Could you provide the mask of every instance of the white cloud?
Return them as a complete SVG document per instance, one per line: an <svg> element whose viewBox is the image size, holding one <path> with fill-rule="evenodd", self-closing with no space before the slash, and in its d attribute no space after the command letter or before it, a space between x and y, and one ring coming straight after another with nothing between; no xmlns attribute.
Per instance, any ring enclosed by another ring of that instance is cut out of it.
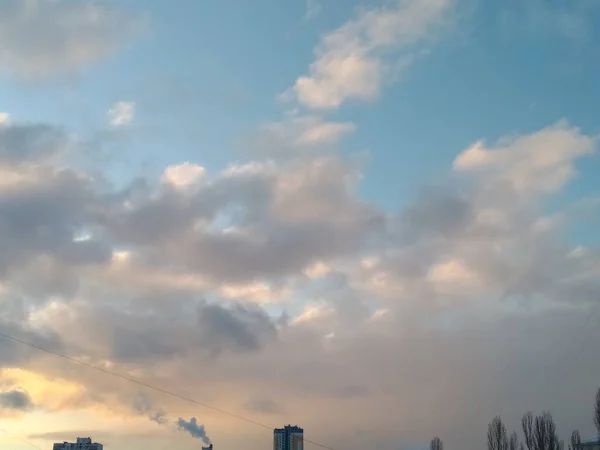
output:
<svg viewBox="0 0 600 450"><path fill-rule="evenodd" d="M113 126L117 127L129 125L134 120L135 112L135 103L132 101L118 101L111 107L107 113L109 123Z"/></svg>
<svg viewBox="0 0 600 450"><path fill-rule="evenodd" d="M495 180L508 183L518 192L523 193L554 192L562 188L576 173L574 163L576 159L593 153L595 149L595 138L581 134L580 130L575 127L570 127L566 122L563 121L539 131L531 135L504 139L491 148L486 148L483 142L478 142L458 155L454 161L454 170L461 172L484 170L492 170L496 173Z"/></svg>
<svg viewBox="0 0 600 450"><path fill-rule="evenodd" d="M8 123L9 117L10 117L8 113L4 112L0 112L0 126L2 126L4 124Z"/></svg>
<svg viewBox="0 0 600 450"><path fill-rule="evenodd" d="M70 72L95 61L107 57L122 47L140 32L144 22L140 17L114 9L109 3L67 0L5 0L0 3L0 70L27 79L37 79L52 75Z"/></svg>
<svg viewBox="0 0 600 450"><path fill-rule="evenodd" d="M447 22L453 4L453 0L396 0L394 5L360 12L357 17L324 37L315 50L316 60L310 65L310 75L298 78L293 88L284 94L284 98L295 97L302 105L316 109L335 109L348 100L370 101L378 97L382 85L388 77L394 78L394 66L398 67L398 63L388 64L385 57L391 56L400 61L400 68L409 64L414 54L415 46L424 42Z"/></svg>
<svg viewBox="0 0 600 450"><path fill-rule="evenodd" d="M199 165L187 162L183 163L184 164L170 166L166 168L163 174L163 181L177 188L186 188L194 185L205 175L205 168Z"/></svg>

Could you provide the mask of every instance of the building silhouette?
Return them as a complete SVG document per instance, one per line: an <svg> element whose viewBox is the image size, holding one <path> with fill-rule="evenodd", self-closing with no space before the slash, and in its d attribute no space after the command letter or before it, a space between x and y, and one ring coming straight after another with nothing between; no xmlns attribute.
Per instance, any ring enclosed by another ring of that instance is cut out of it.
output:
<svg viewBox="0 0 600 450"><path fill-rule="evenodd" d="M64 442L62 443L53 443L53 450L103 450L103 445L99 443L93 442L90 437L83 437L85 438L78 437L75 443Z"/></svg>
<svg viewBox="0 0 600 450"><path fill-rule="evenodd" d="M274 430L274 441L273 450L303 450L303 429L297 426L288 425L283 428L278 428Z"/></svg>
<svg viewBox="0 0 600 450"><path fill-rule="evenodd" d="M580 442L578 446L576 446L576 450L600 450L600 436L593 439L588 440Z"/></svg>

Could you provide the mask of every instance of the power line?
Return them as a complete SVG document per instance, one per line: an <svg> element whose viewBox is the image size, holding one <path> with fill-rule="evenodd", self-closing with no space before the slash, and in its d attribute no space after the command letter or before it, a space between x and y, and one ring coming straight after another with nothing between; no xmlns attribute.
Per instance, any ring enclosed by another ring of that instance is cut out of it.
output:
<svg viewBox="0 0 600 450"><path fill-rule="evenodd" d="M0 336L9 340L38 350L64 359L69 361L127 381L141 386L173 397L214 411L231 417L266 429L273 430L273 427L246 417L230 412L214 406L203 403L189 397L149 384L142 381L95 365L37 345L14 337L5 333L0 332ZM305 438L304 442L314 445L327 450L333 450L333 448Z"/></svg>
<svg viewBox="0 0 600 450"><path fill-rule="evenodd" d="M29 445L30 446L35 448L39 450L43 450L40 447L12 433L11 433L4 429L0 429L0 431L5 433L10 436L14 437L14 438L23 442Z"/></svg>

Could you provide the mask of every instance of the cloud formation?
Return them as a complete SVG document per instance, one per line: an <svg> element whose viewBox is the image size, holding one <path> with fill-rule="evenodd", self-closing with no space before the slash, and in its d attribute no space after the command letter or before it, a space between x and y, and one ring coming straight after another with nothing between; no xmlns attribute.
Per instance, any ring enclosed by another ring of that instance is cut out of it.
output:
<svg viewBox="0 0 600 450"><path fill-rule="evenodd" d="M293 147L319 151L269 153L213 171L196 162L174 162L155 177L135 178L112 186L103 176L74 164L82 141L67 130L43 124L5 123L0 127L0 312L1 330L20 339L241 414L286 415L333 447L358 448L375 443L385 448L396 448L399 434L414 442L425 442L434 434L444 435L448 446L476 449L487 421L498 413L513 423L527 409L554 409L568 400L583 405L596 383L597 359L589 358L599 338L583 329L580 366L563 385L559 383L566 330L579 330L600 292L600 252L565 240L563 231L582 214L596 214L594 199L560 210L548 211L546 202L577 176L577 165L596 152L596 139L564 121L518 136L507 136L492 144L477 141L455 156L449 183L428 187L403 209L391 212L360 197L362 161L336 152L338 139L354 131L351 123L327 121L319 116L292 115L262 130L271 148ZM168 411L190 418L197 407L172 398L138 398L139 388L0 339L0 364L3 377L12 378L7 393L22 385L39 410L92 410L166 424ZM232 424L212 410L202 418L215 440L228 434ZM585 410L573 408L561 414L566 428L585 418ZM196 421L180 419L179 426L201 439L204 431ZM33 389L54 379L73 391ZM347 429L366 430L348 438ZM239 424L239 434L253 433ZM537 383L542 373L548 382Z"/></svg>
<svg viewBox="0 0 600 450"><path fill-rule="evenodd" d="M118 10L105 3L68 0L31 0L27 1L15 0L7 0L0 3L0 70L14 76L34 80L57 74L69 73L100 59L106 58L124 46L140 33L144 23L143 19L135 15Z"/></svg>
<svg viewBox="0 0 600 450"><path fill-rule="evenodd" d="M369 429L390 440L401 422L402 432L417 442L435 433L452 435L451 430L470 421L481 428L489 417L556 405L564 391L555 387L550 398L524 380L554 364L565 339L561 329L576 329L599 294L600 255L596 249L571 246L562 240L561 231L573 217L570 210L544 214L543 200L559 191L576 176L576 162L595 151L596 139L561 121L527 135L506 137L491 146L478 141L457 155L452 167L458 182L428 188L401 212L385 211L357 197L361 165L332 153L278 161L264 160L234 164L215 174L193 163L169 166L157 180L135 180L120 188L107 189L95 176L70 167L62 155L78 143L63 131L41 125L10 124L2 128L2 170L12 175L0 184L1 240L10 244L2 254L2 329L24 340L136 376L147 383L176 388L243 411L291 415L333 444L349 444L328 416L351 426L364 424L364 407L382 411L367 420ZM130 413L164 424L167 415L150 400L137 402L130 386L49 359L9 341L1 340L2 367L21 367L88 388L68 405L103 404ZM588 359L569 384L583 400L596 362ZM448 442L474 449L479 433L466 433ZM166 398L160 405L192 415L192 409ZM437 414L448 400L456 404L452 419ZM352 445L363 446L373 437L367 432ZM473 415L471 396L477 397L479 412ZM581 413L574 411L565 421L578 421ZM324 413L315 421L314 408ZM216 427L215 415L205 419ZM399 401L411 408L397 410Z"/></svg>
<svg viewBox="0 0 600 450"><path fill-rule="evenodd" d="M315 50L316 59L310 66L308 75L299 77L292 88L283 96L296 99L301 105L312 109L323 110L336 109L347 101L371 101L378 98L382 85L395 78L398 72L409 65L417 54L418 45L424 44L446 24L454 4L453 0L395 0L391 5L360 11L356 17L322 38ZM391 56L396 60L396 64L389 64L387 59Z"/></svg>

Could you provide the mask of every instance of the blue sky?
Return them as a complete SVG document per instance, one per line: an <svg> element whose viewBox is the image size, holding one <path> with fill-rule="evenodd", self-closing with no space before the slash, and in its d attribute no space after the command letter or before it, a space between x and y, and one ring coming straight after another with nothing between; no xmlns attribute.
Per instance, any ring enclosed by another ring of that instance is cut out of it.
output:
<svg viewBox="0 0 600 450"><path fill-rule="evenodd" d="M150 160L156 169L176 159L197 161L215 170L240 157L239 150L244 140L266 121L279 121L284 111L294 106L276 100L310 64L318 37L346 22L358 7L379 6L378 2L322 3L314 17L306 17L307 6L301 1L285 2L262 0L255 2L209 2L181 1L175 9L163 2L123 2L122 7L133 12L143 11L147 24L141 38L107 61L62 80L54 78L34 86L8 78L0 87L5 106L17 118L61 123L91 135L104 125L106 111L114 101L125 98L136 102L136 124L130 135L135 144L124 152L135 170ZM394 208L406 203L424 181L432 182L445 175L456 153L481 137L491 142L508 133L528 133L564 117L587 133L596 134L599 130L593 111L600 95L598 83L597 33L590 18L585 18L591 34L574 38L553 27L528 27L525 9L518 2L472 3L463 6L454 31L428 48L429 53L403 73L400 81L384 88L378 100L364 104L357 101L327 115L352 122L358 127L354 136L343 143L345 153L368 151L369 157L362 192L368 198ZM557 2L536 2L528 14L540 16L578 8ZM589 181L600 168L597 158L592 158L581 168ZM573 185L574 196L595 190L590 182ZM508 13L517 14L516 24L503 19Z"/></svg>
<svg viewBox="0 0 600 450"><path fill-rule="evenodd" d="M590 413L600 367L594 352L600 340L597 300L600 296L598 106L600 99L600 5L593 0L347 0L184 0L173 2L154 0L8 0L0 3L0 332L185 395L260 423L303 425L311 439L338 448L427 448L432 436L440 436L448 448L481 449L488 422L499 413L509 428L520 432L520 416L527 411L553 410L563 440L576 428L585 436L594 434ZM178 420L198 419L219 450L241 445L256 450L272 444L270 432L222 414L9 345L0 339L0 418L9 432L0 442L10 450L26 449L24 439L46 448L54 442L89 434L112 449L198 448L194 434L177 427Z"/></svg>

